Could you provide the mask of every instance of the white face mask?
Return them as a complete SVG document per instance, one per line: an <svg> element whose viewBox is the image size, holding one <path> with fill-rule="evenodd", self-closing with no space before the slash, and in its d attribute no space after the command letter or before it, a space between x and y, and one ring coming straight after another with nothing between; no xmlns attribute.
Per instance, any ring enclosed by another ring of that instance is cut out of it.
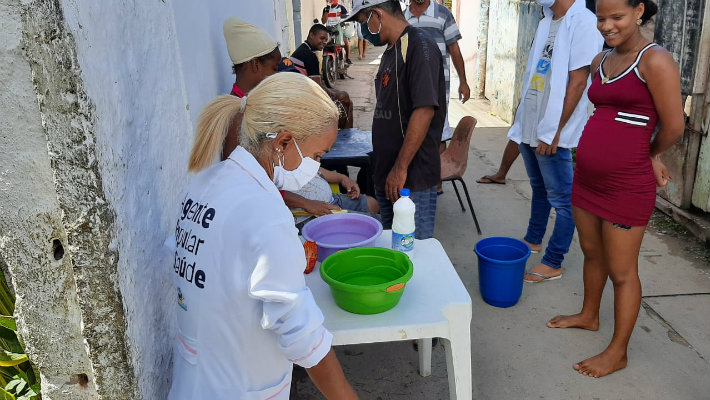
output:
<svg viewBox="0 0 710 400"><path fill-rule="evenodd" d="M541 6L550 8L555 2L555 0L536 0L538 4L542 5Z"/></svg>
<svg viewBox="0 0 710 400"><path fill-rule="evenodd" d="M300 189L316 176L320 167L320 163L309 157L303 157L300 149L294 138L293 142L301 159L300 165L295 170L286 170L283 166L283 154L279 152L279 165L274 165L273 181L279 190L296 191Z"/></svg>

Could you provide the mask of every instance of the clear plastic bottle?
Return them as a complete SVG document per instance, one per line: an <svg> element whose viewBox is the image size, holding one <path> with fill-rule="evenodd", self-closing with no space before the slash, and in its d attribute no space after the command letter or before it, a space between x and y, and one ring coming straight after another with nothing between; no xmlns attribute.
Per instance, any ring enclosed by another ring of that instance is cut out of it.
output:
<svg viewBox="0 0 710 400"><path fill-rule="evenodd" d="M415 227L415 203L409 198L410 192L408 188L403 188L400 193L400 198L394 203L393 208L394 216L392 226L392 249L403 252L409 252L414 249Z"/></svg>

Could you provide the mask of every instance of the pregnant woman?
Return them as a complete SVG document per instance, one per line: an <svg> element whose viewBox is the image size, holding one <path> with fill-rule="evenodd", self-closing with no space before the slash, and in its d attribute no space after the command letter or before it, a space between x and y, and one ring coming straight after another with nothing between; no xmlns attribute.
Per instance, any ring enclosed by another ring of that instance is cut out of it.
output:
<svg viewBox="0 0 710 400"><path fill-rule="evenodd" d="M643 236L655 204L656 186L664 186L671 177L658 157L679 138L685 128L681 98L679 68L668 51L644 38L639 28L658 11L652 0L597 0L598 28L611 50L599 54L591 64L593 80L587 95L596 108L586 126L578 147L572 195L573 214L584 256L584 301L580 314L553 317L547 324L550 328L578 328L598 331L601 296L607 279L613 282L615 319L614 334L608 347L599 354L574 365L574 369L585 376L603 377L627 365L627 348L639 311L641 299L641 286L638 274L638 257ZM653 135L657 125L661 128Z"/></svg>

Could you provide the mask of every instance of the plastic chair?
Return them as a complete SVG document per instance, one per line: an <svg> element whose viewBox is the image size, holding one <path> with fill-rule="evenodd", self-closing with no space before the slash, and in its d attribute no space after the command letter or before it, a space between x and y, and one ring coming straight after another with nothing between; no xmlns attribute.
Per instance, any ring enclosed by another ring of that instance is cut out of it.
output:
<svg viewBox="0 0 710 400"><path fill-rule="evenodd" d="M466 185L462 178L466 169L468 156L469 145L477 120L470 116L465 116L458 124L454 132L450 143L446 150L441 154L441 181L451 181L463 212L466 211L456 184L456 180L460 182L463 188L478 234L482 234L479 224L476 217Z"/></svg>

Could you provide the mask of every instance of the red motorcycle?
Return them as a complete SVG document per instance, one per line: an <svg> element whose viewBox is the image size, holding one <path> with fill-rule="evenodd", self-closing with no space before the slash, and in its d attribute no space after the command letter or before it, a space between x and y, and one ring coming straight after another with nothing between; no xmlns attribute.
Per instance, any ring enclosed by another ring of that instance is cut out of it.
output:
<svg viewBox="0 0 710 400"><path fill-rule="evenodd" d="M349 65L346 61L346 55L345 48L341 45L337 43L336 39L342 33L335 27L328 27L329 35L329 40L323 49L322 68L322 77L325 84L328 88L334 88L336 80L336 78L345 79L346 75L348 78L347 71Z"/></svg>

